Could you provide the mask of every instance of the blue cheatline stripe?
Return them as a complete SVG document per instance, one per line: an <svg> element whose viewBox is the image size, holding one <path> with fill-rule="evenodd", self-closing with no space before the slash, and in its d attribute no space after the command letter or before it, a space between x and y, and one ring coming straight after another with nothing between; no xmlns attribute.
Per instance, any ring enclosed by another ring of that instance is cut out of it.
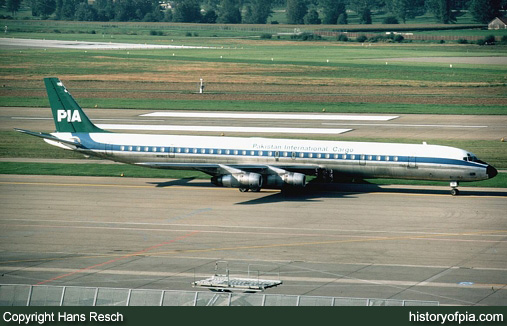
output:
<svg viewBox="0 0 507 326"><path fill-rule="evenodd" d="M407 156L385 155L361 154L350 154L318 152L267 151L238 149L208 148L186 147L172 147L174 152L170 152L171 147L155 146L119 145L112 145L96 142L90 139L86 139L83 143L84 149L102 151L106 150L107 145L107 152L124 153L146 153L184 155L211 155L230 156L253 157L267 157L292 158L294 153L294 159L302 158L305 159L316 159L334 161L351 161L372 162L407 163L424 164L432 164L453 165L475 167L483 167L477 163L454 159L430 157Z"/></svg>

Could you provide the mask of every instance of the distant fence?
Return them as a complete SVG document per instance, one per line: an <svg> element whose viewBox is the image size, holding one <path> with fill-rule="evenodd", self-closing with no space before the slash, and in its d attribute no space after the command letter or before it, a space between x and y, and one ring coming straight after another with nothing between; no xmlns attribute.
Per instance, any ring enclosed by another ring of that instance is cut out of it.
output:
<svg viewBox="0 0 507 326"><path fill-rule="evenodd" d="M438 41L442 40L447 41L456 41L460 39L465 39L469 41L475 41L483 38L483 36L473 35L435 35L421 34L417 34L402 32L394 32L403 36L407 40L429 40ZM379 36L387 36L386 32L369 33L365 32L348 32L326 31L315 31L314 34L322 36L337 37L341 34L345 35L350 38L356 38L362 35L366 36L368 38Z"/></svg>
<svg viewBox="0 0 507 326"><path fill-rule="evenodd" d="M437 301L426 301L358 298L288 295L272 294L257 294L210 292L137 289L95 287L11 285L0 285L0 306L439 306Z"/></svg>

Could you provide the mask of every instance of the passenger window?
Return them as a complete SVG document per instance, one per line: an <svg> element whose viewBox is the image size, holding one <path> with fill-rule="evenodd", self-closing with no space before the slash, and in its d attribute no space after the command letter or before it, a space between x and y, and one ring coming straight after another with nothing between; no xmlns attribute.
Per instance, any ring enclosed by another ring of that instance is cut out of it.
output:
<svg viewBox="0 0 507 326"><path fill-rule="evenodd" d="M342 159L347 159L347 155L345 154L343 154L342 157Z"/></svg>
<svg viewBox="0 0 507 326"><path fill-rule="evenodd" d="M394 161L398 161L398 157L396 155L394 158Z"/></svg>
<svg viewBox="0 0 507 326"><path fill-rule="evenodd" d="M300 158L303 158L304 157L304 153L302 151L299 155Z"/></svg>
<svg viewBox="0 0 507 326"><path fill-rule="evenodd" d="M381 156L377 156L377 160L380 161L381 160Z"/></svg>
<svg viewBox="0 0 507 326"><path fill-rule="evenodd" d="M355 160L355 155L351 155L351 159L354 160Z"/></svg>
<svg viewBox="0 0 507 326"><path fill-rule="evenodd" d="M225 154L229 155L230 154L230 150L227 149L225 152Z"/></svg>

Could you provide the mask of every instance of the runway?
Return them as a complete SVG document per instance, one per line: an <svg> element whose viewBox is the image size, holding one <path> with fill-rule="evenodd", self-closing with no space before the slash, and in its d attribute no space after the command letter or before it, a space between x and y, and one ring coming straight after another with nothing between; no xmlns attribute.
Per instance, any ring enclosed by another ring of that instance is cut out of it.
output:
<svg viewBox="0 0 507 326"><path fill-rule="evenodd" d="M117 50L140 49L209 49L212 47L202 47L178 45L139 44L134 43L100 42L70 41L66 40L48 40L12 38L0 38L0 49L31 49L42 48L46 49L48 48L71 49L96 50Z"/></svg>
<svg viewBox="0 0 507 326"><path fill-rule="evenodd" d="M447 187L435 187L354 185L310 186L301 194L282 194L278 191L240 193L237 189L217 188L202 180L184 180L0 175L1 230L0 241L2 250L0 265L1 283L97 286L154 289L192 290L190 283L196 278L204 278L213 275L216 261L227 260L232 274L246 274L247 270L258 270L261 276L283 279L284 284L266 292L271 293L438 301L442 304L465 305L507 305L507 222L505 218L507 189L462 188L462 196L450 197Z"/></svg>
<svg viewBox="0 0 507 326"><path fill-rule="evenodd" d="M263 114L264 118L252 118L251 112L216 112L165 111L161 113L155 110L111 109L88 108L84 110L94 123L128 131L129 126L141 133L221 135L234 136L246 136L254 131L256 136L280 137L280 130L285 130L284 137L299 137L314 138L329 135L338 140L354 138L385 139L413 139L422 141L435 139L448 140L499 140L503 137L507 137L507 116L469 115L432 115L412 114L392 116L388 115L351 114L342 116L347 118L336 119L337 114L318 113L286 114L270 114ZM17 128L41 131L55 131L50 108L18 108L2 107L0 111L0 130L10 130ZM271 130L265 127L275 126L277 131ZM251 118L242 118L237 115L246 115ZM306 115L310 119L303 119Z"/></svg>

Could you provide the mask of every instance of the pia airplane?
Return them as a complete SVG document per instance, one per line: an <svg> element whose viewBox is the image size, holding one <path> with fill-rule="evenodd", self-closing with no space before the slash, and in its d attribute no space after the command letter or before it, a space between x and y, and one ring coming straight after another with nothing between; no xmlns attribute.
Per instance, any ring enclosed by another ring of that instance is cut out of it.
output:
<svg viewBox="0 0 507 326"><path fill-rule="evenodd" d="M44 78L56 129L51 134L18 129L17 131L42 138L51 145L88 155L151 168L201 171L210 175L212 183L218 186L239 188L240 191L258 191L262 188L305 187L307 175L316 175L330 180L335 176L344 176L360 178L392 178L422 180L449 181L452 195L457 195L459 182L485 180L497 176L497 170L468 151L452 147L423 144L382 143L281 139L197 136L114 133L101 129L94 125L58 78Z"/></svg>

